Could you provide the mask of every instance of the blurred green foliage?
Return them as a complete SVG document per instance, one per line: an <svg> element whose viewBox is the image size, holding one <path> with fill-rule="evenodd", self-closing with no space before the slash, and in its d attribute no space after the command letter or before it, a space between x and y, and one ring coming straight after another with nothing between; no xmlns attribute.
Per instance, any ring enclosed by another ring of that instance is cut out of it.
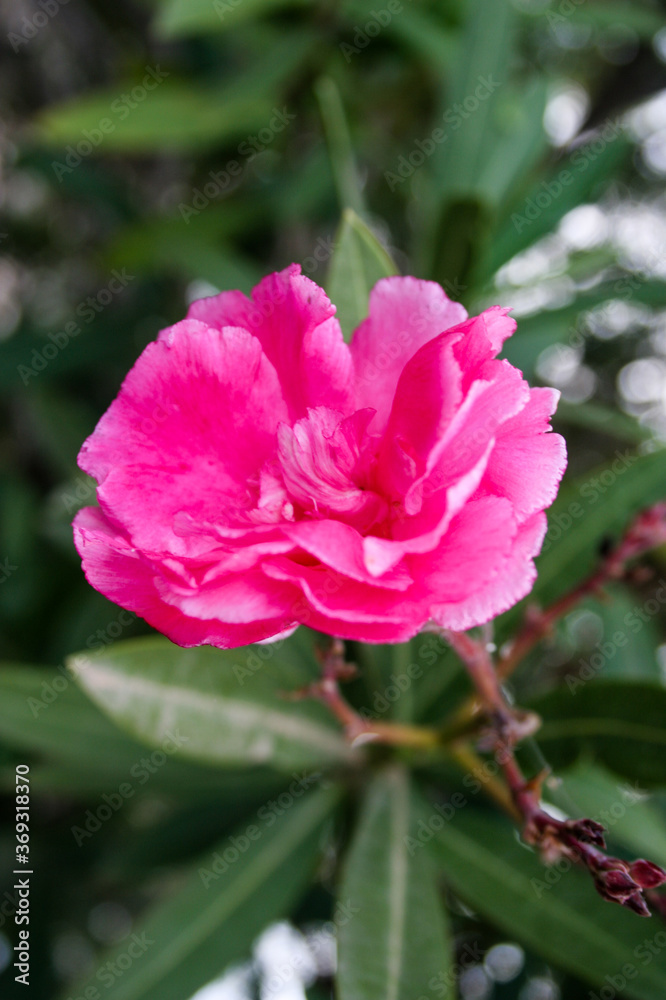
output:
<svg viewBox="0 0 666 1000"><path fill-rule="evenodd" d="M533 599L548 602L579 581L636 510L666 494L666 331L666 217L662 182L666 171L666 6L653 0L142 0L9 3L1 10L0 401L0 774L2 780L0 966L13 945L14 774L17 762L31 764L34 880L31 931L33 996L76 997L90 981L110 1000L185 1000L230 962L246 960L263 925L286 914L302 929L333 919L341 934L341 1000L388 997L384 975L396 948L407 957L394 998L454 996L449 967L514 937L526 950L524 971L505 984L485 971L485 997L544 1000L584 998L633 964L625 995L652 1000L666 996L666 950L642 961L643 926L631 915L601 903L580 873L569 872L537 894L544 870L451 765L423 760L411 780L398 764L368 784L319 711L278 697L307 680L316 665L307 633L288 645L239 688L228 670L251 661L203 650L184 659L144 625L94 592L84 581L68 527L76 509L94 501L93 483L76 468L76 454L141 349L165 326L181 318L189 300L222 288L249 289L263 274L295 261L332 295L347 336L362 314L370 285L393 268L436 280L472 311L492 302L515 306L520 325L505 354L535 383L556 384L565 395L555 423L570 445L569 474L553 511ZM514 688L544 716L543 741L530 752L562 769L564 783L546 794L575 816L623 805L609 836L614 850L666 860L664 610L653 594L666 563L662 551L652 558L656 576L616 587L609 604L589 599L522 668ZM353 650L363 669L348 691L355 706L400 721L438 722L468 694L467 678L451 653L423 638L406 647ZM282 815L269 809L261 838L222 884L202 889L201 866L242 838L276 795L290 796L291 767L327 777ZM411 857L407 881L395 882L395 850L458 791L472 804L437 834L434 852ZM124 975L97 973L127 951L130 931L146 926L158 943ZM166 732L179 723L202 743L172 758L162 747ZM364 900L364 930L334 907L336 890ZM96 666L74 681L61 664L78 649ZM0 976L3 997L21 996L9 961ZM524 607L497 622L497 643L513 633ZM307 996L330 997L331 981L321 968ZM411 663L418 668L399 700L388 693ZM446 888L448 916L438 907L437 876ZM358 829L350 836L356 797L363 798ZM624 782L652 789L628 800ZM147 680L136 699L127 695L136 676ZM163 704L177 705L165 731ZM407 919L395 924L396 899Z"/></svg>

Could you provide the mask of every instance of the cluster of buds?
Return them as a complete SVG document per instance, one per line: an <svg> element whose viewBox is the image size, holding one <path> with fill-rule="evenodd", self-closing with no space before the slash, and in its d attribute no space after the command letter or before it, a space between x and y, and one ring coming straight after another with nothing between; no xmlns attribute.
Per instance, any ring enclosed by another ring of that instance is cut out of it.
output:
<svg viewBox="0 0 666 1000"><path fill-rule="evenodd" d="M604 827L590 819L560 821L540 811L532 815L525 837L541 848L546 860L552 860L557 856L565 855L584 864L592 875L596 889L604 899L624 906L641 916L651 916L643 893L666 883L666 871L654 863L641 858L632 862L605 855Z"/></svg>
<svg viewBox="0 0 666 1000"><path fill-rule="evenodd" d="M620 903L642 916L651 916L642 892L655 888L666 881L666 872L654 863L641 859L629 863L616 858L603 857L593 871L596 888L604 899Z"/></svg>

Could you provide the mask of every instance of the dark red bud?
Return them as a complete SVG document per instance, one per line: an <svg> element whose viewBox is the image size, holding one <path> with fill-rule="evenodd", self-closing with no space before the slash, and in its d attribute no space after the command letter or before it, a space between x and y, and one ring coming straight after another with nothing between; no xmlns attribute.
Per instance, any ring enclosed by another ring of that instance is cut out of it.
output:
<svg viewBox="0 0 666 1000"><path fill-rule="evenodd" d="M578 839L584 842L592 844L603 849L605 848L604 832L604 827L599 823L590 819L583 819L574 822L571 826L571 830Z"/></svg>
<svg viewBox="0 0 666 1000"><path fill-rule="evenodd" d="M629 872L634 881L643 889L651 889L663 884L666 880L666 872L657 865L644 859L638 859L629 866Z"/></svg>
<svg viewBox="0 0 666 1000"><path fill-rule="evenodd" d="M599 880L605 887L607 892L616 897L622 897L635 892L638 888L637 884L630 875L623 871L619 870L613 870L600 875Z"/></svg>
<svg viewBox="0 0 666 1000"><path fill-rule="evenodd" d="M622 904L640 916L645 917L650 917L651 915L650 911L646 904L644 899L640 892L636 892L623 901Z"/></svg>

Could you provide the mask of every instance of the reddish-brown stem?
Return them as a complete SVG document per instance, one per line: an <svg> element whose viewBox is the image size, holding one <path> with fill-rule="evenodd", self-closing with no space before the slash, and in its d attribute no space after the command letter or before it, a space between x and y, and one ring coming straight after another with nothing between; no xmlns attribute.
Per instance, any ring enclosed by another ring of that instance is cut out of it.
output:
<svg viewBox="0 0 666 1000"><path fill-rule="evenodd" d="M430 625L427 630L439 632L465 664L477 691L478 700L466 703L445 732L393 723L380 723L364 719L343 699L338 682L353 675L353 669L345 662L343 641L335 638L322 658L322 678L298 695L317 697L329 707L352 742L372 741L416 748L433 748L451 741L453 754L463 766L478 759L474 751L461 740L480 708L489 723L479 745L481 749L493 751L507 781L505 786L493 779L490 793L523 827L524 840L540 848L547 862L565 856L584 864L592 875L597 889L605 899L619 903L641 915L650 916L643 893L666 882L666 871L643 858L631 863L604 854L603 826L589 819L559 821L541 807L542 774L528 782L512 750L520 739L535 731L536 716L513 709L506 700L501 683L560 618L579 603L582 598L601 589L608 581L624 577L629 560L666 540L666 502L639 514L616 549L607 555L595 573L545 611L533 614L496 669L486 640Z"/></svg>
<svg viewBox="0 0 666 1000"><path fill-rule="evenodd" d="M354 668L345 661L344 645L340 639L333 639L328 650L321 656L322 668L322 678L303 691L295 694L299 697L314 697L323 702L342 725L349 740L354 743L371 742L423 749L433 748L441 744L441 736L436 730L396 723L383 723L365 719L352 708L342 695L339 686L340 680L349 679L354 674Z"/></svg>
<svg viewBox="0 0 666 1000"><path fill-rule="evenodd" d="M501 679L507 679L538 642L550 634L555 624L587 596L599 593L608 582L621 579L626 575L628 561L659 545L666 542L666 503L660 503L640 513L632 523L618 545L603 560L598 568L584 581L545 610L531 609L524 626L505 655L498 662L497 671Z"/></svg>
<svg viewBox="0 0 666 1000"><path fill-rule="evenodd" d="M465 664L483 703L488 711L497 713L503 717L507 715L508 707L500 686L497 674L491 662L486 647L480 642L476 641L464 632L455 632L444 628L440 634L457 653L460 658Z"/></svg>
<svg viewBox="0 0 666 1000"><path fill-rule="evenodd" d="M556 623L583 600L587 596L598 592L607 580L601 572L597 572L586 581L542 611L530 609L525 625L512 644L506 654L499 659L497 666L498 675L503 679L508 678L531 650L543 639L550 635Z"/></svg>
<svg viewBox="0 0 666 1000"><path fill-rule="evenodd" d="M604 898L621 904L644 916L650 916L642 891L666 882L666 872L653 863L640 859L630 864L604 854L603 827L591 820L559 820L549 815L541 806L540 797L542 775L527 782L514 754L513 747L521 735L519 722L514 711L506 701L486 644L467 635L447 631L442 633L456 651L467 667L478 692L482 706L491 723L492 743L486 747L495 751L495 758L502 768L511 797L511 815L518 814L523 826L523 835L526 841L539 847L547 861L565 856L584 864L592 875L597 889ZM494 797L502 801L495 790Z"/></svg>

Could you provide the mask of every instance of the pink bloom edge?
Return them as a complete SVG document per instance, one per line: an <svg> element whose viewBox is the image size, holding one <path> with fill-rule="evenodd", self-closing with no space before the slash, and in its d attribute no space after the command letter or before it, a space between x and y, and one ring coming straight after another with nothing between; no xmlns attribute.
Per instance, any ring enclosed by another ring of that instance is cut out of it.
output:
<svg viewBox="0 0 666 1000"><path fill-rule="evenodd" d="M567 462L564 440L549 429L559 393L547 388L530 389L518 369L495 357L516 326L504 309L495 306L472 318L435 283L404 276L382 279L371 292L368 315L347 346L327 295L293 265L262 280L250 297L230 291L193 303L186 319L163 331L143 352L78 457L81 468L97 480L99 507L82 509L74 520L74 538L88 581L111 600L141 616L180 646L207 644L228 648L274 638L302 624L344 638L372 642L404 642L430 621L459 631L486 622L529 593L546 527L545 508L552 503Z"/></svg>

